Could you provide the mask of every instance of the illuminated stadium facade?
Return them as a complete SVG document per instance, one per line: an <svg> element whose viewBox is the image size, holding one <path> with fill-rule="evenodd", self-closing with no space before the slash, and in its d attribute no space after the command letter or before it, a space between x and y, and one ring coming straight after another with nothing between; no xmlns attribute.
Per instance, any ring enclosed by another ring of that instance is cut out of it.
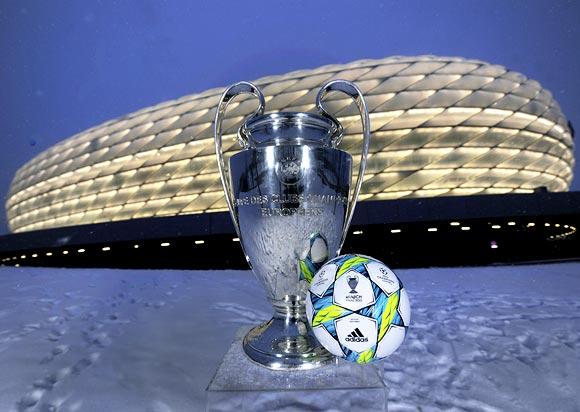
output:
<svg viewBox="0 0 580 412"><path fill-rule="evenodd" d="M558 104L539 83L504 67L474 60L427 56L365 60L343 65L333 65L255 80L265 94L268 109L272 111L313 111L316 93L323 82L336 77L353 81L363 90L371 114L372 134L369 161L360 199L364 201L422 197L530 193L539 188L554 192L567 191L571 182L574 162L572 131ZM212 122L222 88L163 103L105 123L75 135L40 154L18 170L12 183L6 205L10 229L16 232L155 217L184 215L224 211L226 207L215 161ZM361 137L355 108L347 98L331 95L328 106L346 128L342 148L356 155ZM238 149L233 134L244 117L255 109L255 101L241 98L229 106L224 149L231 154Z"/></svg>

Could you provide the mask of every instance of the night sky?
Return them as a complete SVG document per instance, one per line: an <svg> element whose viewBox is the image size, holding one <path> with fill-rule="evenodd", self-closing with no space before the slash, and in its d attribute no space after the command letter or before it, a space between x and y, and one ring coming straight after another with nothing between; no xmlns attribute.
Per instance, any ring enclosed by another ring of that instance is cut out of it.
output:
<svg viewBox="0 0 580 412"><path fill-rule="evenodd" d="M31 158L64 138L107 120L165 100L242 80L334 63L344 63L359 59L403 55L431 54L474 58L503 65L536 79L552 92L573 124L580 125L580 29L580 1L426 1L422 2L264 1L83 1L3 1L0 5L0 192L3 201L0 216L0 233L7 233L4 203L11 179L18 168ZM576 178L571 189L578 190L580 186Z"/></svg>

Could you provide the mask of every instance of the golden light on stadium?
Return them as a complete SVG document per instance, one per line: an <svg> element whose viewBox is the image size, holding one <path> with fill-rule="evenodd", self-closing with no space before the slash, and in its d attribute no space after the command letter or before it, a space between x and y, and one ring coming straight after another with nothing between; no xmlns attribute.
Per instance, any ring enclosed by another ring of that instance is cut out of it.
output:
<svg viewBox="0 0 580 412"><path fill-rule="evenodd" d="M429 56L367 60L267 77L254 82L262 88L271 111L314 111L314 96L323 82L337 77L356 82L363 92L370 112L373 131L366 175L360 198L364 201L400 198L483 194L530 193L540 186L552 191L563 191L569 189L574 161L572 134L558 104L538 82L504 67L475 60ZM212 122L222 89L214 89L163 103L96 126L61 142L37 156L18 170L13 180L6 205L9 225L13 232L149 217L180 215L226 210L214 155ZM360 137L356 109L349 99L330 95L328 106L346 128L341 149L352 151L356 158ZM223 149L230 155L237 150L234 133L242 119L256 108L254 100L240 98L230 112Z"/></svg>

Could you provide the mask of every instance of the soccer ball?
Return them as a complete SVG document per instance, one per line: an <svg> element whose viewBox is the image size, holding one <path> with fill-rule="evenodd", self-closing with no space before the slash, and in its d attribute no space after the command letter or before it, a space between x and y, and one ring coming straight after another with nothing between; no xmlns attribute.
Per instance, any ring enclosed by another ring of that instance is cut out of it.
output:
<svg viewBox="0 0 580 412"><path fill-rule="evenodd" d="M307 318L318 341L332 354L360 364L365 364L389 356L402 344L410 323L410 305L407 293L398 277L382 262L363 255L348 254L334 258L323 265L313 278L308 291L306 301Z"/></svg>

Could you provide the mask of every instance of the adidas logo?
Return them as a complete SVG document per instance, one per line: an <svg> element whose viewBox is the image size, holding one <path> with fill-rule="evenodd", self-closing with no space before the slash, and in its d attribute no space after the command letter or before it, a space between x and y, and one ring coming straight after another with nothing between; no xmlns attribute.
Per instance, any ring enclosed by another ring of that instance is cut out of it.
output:
<svg viewBox="0 0 580 412"><path fill-rule="evenodd" d="M357 326L345 339L345 341L352 342L368 342L368 337L365 337L359 329Z"/></svg>

